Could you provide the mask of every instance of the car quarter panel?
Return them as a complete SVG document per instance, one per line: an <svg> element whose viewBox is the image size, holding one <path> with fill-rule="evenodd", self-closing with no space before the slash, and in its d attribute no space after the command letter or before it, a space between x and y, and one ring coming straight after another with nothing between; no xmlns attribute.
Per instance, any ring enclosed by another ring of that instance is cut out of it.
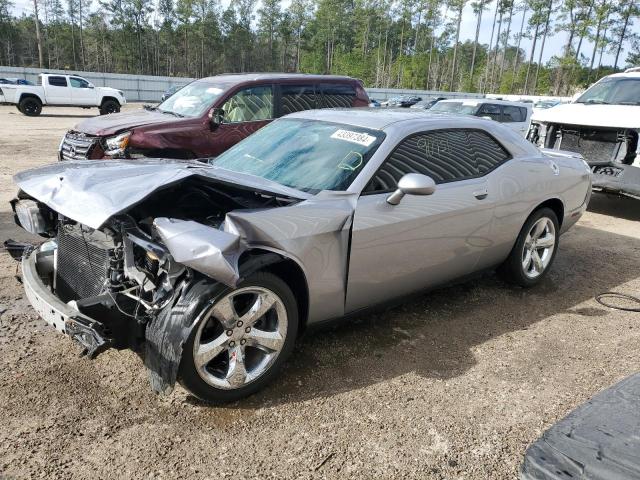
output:
<svg viewBox="0 0 640 480"><path fill-rule="evenodd" d="M309 324L341 316L345 314L344 305L346 285L349 238L357 195L342 192L321 192L315 197L292 206L266 210L239 210L228 213L224 230L239 234L247 244L249 249L253 247L261 249L267 248L295 261L301 268L306 278L309 295Z"/></svg>

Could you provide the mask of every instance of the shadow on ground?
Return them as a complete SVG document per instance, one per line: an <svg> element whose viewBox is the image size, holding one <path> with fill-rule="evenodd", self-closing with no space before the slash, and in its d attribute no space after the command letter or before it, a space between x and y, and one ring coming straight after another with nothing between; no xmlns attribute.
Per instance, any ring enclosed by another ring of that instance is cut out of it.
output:
<svg viewBox="0 0 640 480"><path fill-rule="evenodd" d="M640 200L635 199L623 196L619 196L610 194L594 193L589 204L588 210L595 213L612 216L618 218L635 221L640 221Z"/></svg>

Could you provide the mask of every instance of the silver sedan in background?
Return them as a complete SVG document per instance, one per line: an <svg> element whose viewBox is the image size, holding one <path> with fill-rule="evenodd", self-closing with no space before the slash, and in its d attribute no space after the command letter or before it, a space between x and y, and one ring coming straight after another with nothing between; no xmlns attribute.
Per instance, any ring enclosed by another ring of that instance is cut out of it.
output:
<svg viewBox="0 0 640 480"><path fill-rule="evenodd" d="M60 163L18 174L15 179L22 191L12 204L20 225L49 239L22 258L23 281L30 301L44 319L81 344L91 358L106 348L130 348L142 353L155 390L168 393L177 380L203 400L218 402L233 401L249 395L271 382L292 350L297 336L308 326L352 314L485 270L496 268L505 279L527 288L538 284L548 272L557 253L559 237L581 217L590 198L590 170L576 154L541 151L512 130L496 122L477 118L374 109L304 111L278 119L210 162L155 160Z"/></svg>

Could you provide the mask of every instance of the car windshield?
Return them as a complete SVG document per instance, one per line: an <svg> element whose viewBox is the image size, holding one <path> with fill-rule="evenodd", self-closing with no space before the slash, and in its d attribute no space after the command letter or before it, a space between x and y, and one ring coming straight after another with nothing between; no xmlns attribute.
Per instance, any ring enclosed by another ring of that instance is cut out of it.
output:
<svg viewBox="0 0 640 480"><path fill-rule="evenodd" d="M640 105L640 78L619 78L606 78L595 84L576 100L576 103L591 104L606 104L629 105Z"/></svg>
<svg viewBox="0 0 640 480"><path fill-rule="evenodd" d="M221 85L205 81L196 81L180 89L157 107L159 111L183 117L199 117L212 106L214 102L226 89L228 85Z"/></svg>
<svg viewBox="0 0 640 480"><path fill-rule="evenodd" d="M302 119L282 119L269 124L216 158L211 163L216 166L229 170L261 177L304 192L316 193L322 190L346 190L384 139L384 132L328 122Z"/></svg>
<svg viewBox="0 0 640 480"><path fill-rule="evenodd" d="M440 101L430 108L430 112L451 113L469 115L473 115L477 112L479 105L475 103L467 102L448 102Z"/></svg>

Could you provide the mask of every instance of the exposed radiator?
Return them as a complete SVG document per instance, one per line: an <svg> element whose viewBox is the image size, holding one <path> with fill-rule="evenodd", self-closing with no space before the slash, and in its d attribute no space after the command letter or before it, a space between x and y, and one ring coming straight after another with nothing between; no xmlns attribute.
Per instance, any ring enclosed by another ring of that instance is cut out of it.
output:
<svg viewBox="0 0 640 480"><path fill-rule="evenodd" d="M79 227L67 225L61 225L58 234L58 244L56 278L56 293L60 299L66 302L73 300L95 296L101 293L108 279L112 249L100 242L92 241L85 232L84 237Z"/></svg>

